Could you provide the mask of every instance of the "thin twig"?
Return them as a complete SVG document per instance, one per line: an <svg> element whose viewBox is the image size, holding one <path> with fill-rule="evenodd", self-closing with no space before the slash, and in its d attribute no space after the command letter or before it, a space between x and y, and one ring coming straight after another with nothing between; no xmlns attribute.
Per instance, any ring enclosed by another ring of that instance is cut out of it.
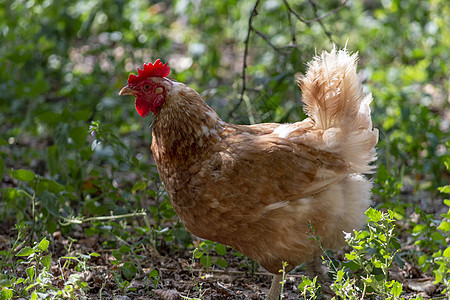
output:
<svg viewBox="0 0 450 300"><path fill-rule="evenodd" d="M345 6L348 0L344 0L338 7L327 13L323 15L322 16L307 20L302 17L295 11L291 8L287 1L288 0L284 0L284 2L288 10L300 21L306 24L312 23L318 21L319 21L327 17L332 14L333 14L337 12Z"/></svg>
<svg viewBox="0 0 450 300"><path fill-rule="evenodd" d="M331 43L334 44L336 43L334 42L331 34L327 29L324 24L323 25L322 19L318 19L318 22L322 28L322 29L327 36ZM315 1L310 0L309 1L312 6L314 10L314 14L316 17L317 18L318 16L318 10L317 5L313 2Z"/></svg>
<svg viewBox="0 0 450 300"><path fill-rule="evenodd" d="M255 29L254 28L254 32L265 40L269 46L273 48L276 51L281 53L282 51L283 50L293 48L295 48L295 45L290 44L282 47L278 47L272 44L270 40L266 35L259 31Z"/></svg>
<svg viewBox="0 0 450 300"><path fill-rule="evenodd" d="M291 14L288 10L287 15L292 38L291 39L291 44L295 46L296 46L296 35L294 23L292 21Z"/></svg>
<svg viewBox="0 0 450 300"><path fill-rule="evenodd" d="M70 224L80 224L92 221L101 221L119 219L131 217L142 216L147 216L146 212L137 212L133 213L119 215L103 216L84 218L75 218L71 219L67 218L62 218L66 221L65 223L61 222L60 223L61 225L66 226Z"/></svg>
<svg viewBox="0 0 450 300"><path fill-rule="evenodd" d="M251 31L253 30L252 21L253 21L253 17L257 15L257 8L260 2L260 0L256 0L256 1L250 15L248 22L248 28L247 35L245 41L245 45L243 61L242 75L242 85L239 102L235 105L235 106L230 112L230 117L234 117L233 116L234 113L244 100L244 95L246 88L246 75L247 61L249 44Z"/></svg>

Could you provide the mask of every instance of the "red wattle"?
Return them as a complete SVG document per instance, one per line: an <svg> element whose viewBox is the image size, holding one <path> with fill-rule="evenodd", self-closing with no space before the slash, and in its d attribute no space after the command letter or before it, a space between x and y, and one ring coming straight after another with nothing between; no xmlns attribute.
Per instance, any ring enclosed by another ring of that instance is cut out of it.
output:
<svg viewBox="0 0 450 300"><path fill-rule="evenodd" d="M149 115L151 108L151 106L149 102L145 100L138 97L135 100L135 107L139 115L144 118L145 117Z"/></svg>

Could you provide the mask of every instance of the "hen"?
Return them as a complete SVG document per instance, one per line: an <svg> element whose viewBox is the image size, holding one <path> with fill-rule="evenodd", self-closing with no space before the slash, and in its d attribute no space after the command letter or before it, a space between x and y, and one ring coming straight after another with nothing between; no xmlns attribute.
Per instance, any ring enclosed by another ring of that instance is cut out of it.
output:
<svg viewBox="0 0 450 300"><path fill-rule="evenodd" d="M333 50L316 57L309 63L307 74L298 80L308 118L300 122L289 124L270 123L251 125L235 125L222 121L213 109L209 107L198 93L184 84L168 79L169 67L158 60L153 64L145 64L142 70L138 69L138 75L130 74L128 84L118 94L135 96L135 106L140 116L145 117L151 112L155 115L152 127L152 150L160 176L171 199L174 208L188 230L196 236L229 245L259 263L271 273L278 274L284 261L288 263L288 270L303 262L309 262L321 254L320 248L309 236L312 227L316 235L320 236L323 248L336 249L344 244L344 234L363 225L365 218L363 213L369 205L372 183L361 174L373 171L371 164L376 158L375 146L378 139L378 130L372 128L369 105L372 100L371 94L364 96L356 71L357 54L350 55L346 50ZM275 274L268 298L278 299L281 275Z"/></svg>

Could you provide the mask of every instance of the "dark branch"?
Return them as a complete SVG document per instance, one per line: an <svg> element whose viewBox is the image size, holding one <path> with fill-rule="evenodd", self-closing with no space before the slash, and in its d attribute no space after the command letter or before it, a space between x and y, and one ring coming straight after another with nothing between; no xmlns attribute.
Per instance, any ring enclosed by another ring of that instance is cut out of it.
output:
<svg viewBox="0 0 450 300"><path fill-rule="evenodd" d="M270 40L266 35L259 31L255 29L254 28L254 32L265 40L269 46L273 48L276 51L281 53L282 51L283 50L291 48L295 48L296 47L292 44L287 45L282 47L278 47L272 44Z"/></svg>
<svg viewBox="0 0 450 300"><path fill-rule="evenodd" d="M323 15L322 16L307 20L300 16L296 11L291 8L287 1L288 0L284 0L284 2L288 10L300 21L306 24L312 23L318 21L319 21L327 17L332 14L336 13L337 12L345 6L348 0L344 0L341 5L340 5L336 8L333 10ZM309 2L312 3L312 1Z"/></svg>
<svg viewBox="0 0 450 300"><path fill-rule="evenodd" d="M249 44L251 32L253 29L252 23L253 19L253 17L257 15L257 8L260 2L260 0L256 0L256 1L250 15L248 22L248 29L246 38L245 43L244 55L243 59L242 78L242 85L239 102L235 105L235 106L230 112L230 117L234 117L233 116L234 113L244 100L244 94L246 90L246 75L247 61Z"/></svg>
<svg viewBox="0 0 450 300"><path fill-rule="evenodd" d="M318 17L318 10L317 5L313 2L315 1L310 0L309 1L312 6L314 10L314 14L316 17L316 18L322 29L332 44L335 44L335 42L334 42L331 34L327 29L323 23L321 18ZM340 6L341 8L342 6L342 5ZM341 9L339 7L337 8ZM336 9L335 10L336 12Z"/></svg>
<svg viewBox="0 0 450 300"><path fill-rule="evenodd" d="M287 14L289 25L291 33L291 43L292 45L296 45L296 34L294 22L292 20L291 14L288 10Z"/></svg>

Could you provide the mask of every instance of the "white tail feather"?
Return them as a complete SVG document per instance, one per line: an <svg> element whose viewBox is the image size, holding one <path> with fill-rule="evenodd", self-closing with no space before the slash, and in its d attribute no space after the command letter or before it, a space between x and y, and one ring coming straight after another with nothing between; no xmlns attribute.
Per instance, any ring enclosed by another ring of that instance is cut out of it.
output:
<svg viewBox="0 0 450 300"><path fill-rule="evenodd" d="M356 54L350 55L346 49L340 50L333 49L330 53L324 52L309 63L306 75L301 77L298 82L302 92L306 112L315 123L316 129L323 130L323 139L326 150L337 153L351 164L353 173L370 173L374 168L369 164L376 159L375 146L378 140L378 130L372 128L372 123L370 115L370 104L372 100L371 94L364 96L362 86L357 75L356 68L358 58Z"/></svg>

